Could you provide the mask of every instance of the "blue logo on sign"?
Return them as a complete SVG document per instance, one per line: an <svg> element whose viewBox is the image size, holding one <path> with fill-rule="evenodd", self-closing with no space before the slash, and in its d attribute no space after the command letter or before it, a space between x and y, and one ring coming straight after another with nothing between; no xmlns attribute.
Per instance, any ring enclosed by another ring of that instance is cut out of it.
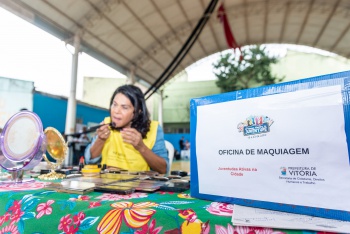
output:
<svg viewBox="0 0 350 234"><path fill-rule="evenodd" d="M281 175L286 176L286 167L282 167L280 168L281 170Z"/></svg>
<svg viewBox="0 0 350 234"><path fill-rule="evenodd" d="M259 134L266 133L270 131L270 127L273 123L274 121L270 118L267 116L250 116L244 121L238 124L237 128L238 130L238 132L243 132L243 135L246 136L254 135Z"/></svg>

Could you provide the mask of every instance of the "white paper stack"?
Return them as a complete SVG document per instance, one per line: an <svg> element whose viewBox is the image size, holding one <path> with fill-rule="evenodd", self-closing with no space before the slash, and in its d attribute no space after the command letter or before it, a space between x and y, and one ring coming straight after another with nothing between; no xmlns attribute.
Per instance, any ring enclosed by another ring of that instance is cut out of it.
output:
<svg viewBox="0 0 350 234"><path fill-rule="evenodd" d="M321 231L344 233L350 233L350 222L343 221L331 219L328 219L310 216L270 210L248 207L238 205L234 205L234 209L233 213L232 220L233 225L238 226L243 226L266 227L273 228L306 230Z"/></svg>

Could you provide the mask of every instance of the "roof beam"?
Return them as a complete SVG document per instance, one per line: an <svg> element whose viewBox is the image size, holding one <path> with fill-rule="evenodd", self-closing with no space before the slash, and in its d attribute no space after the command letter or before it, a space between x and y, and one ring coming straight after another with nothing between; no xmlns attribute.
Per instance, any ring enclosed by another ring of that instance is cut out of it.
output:
<svg viewBox="0 0 350 234"><path fill-rule="evenodd" d="M304 32L305 27L308 21L312 8L315 0L311 0L311 1L307 10L307 13L306 13L302 24L297 38L296 43L297 44L299 44L300 39L302 35Z"/></svg>
<svg viewBox="0 0 350 234"><path fill-rule="evenodd" d="M144 54L147 54L150 59L161 68L163 69L165 68L161 63L154 59L154 57L150 56L148 52L143 49L137 42L126 33L117 25L108 17L106 16L104 12L103 12L89 0L88 1L88 2L93 9L105 19L116 29L131 42L141 51L143 51ZM137 67L137 65L132 62L131 61L130 66L133 65ZM130 61L129 59L128 61Z"/></svg>
<svg viewBox="0 0 350 234"><path fill-rule="evenodd" d="M157 12L161 17L168 27L170 32L171 31L173 33L180 44L183 45L183 43L181 39L179 37L174 29L164 15L157 5L155 4L154 0L150 0L152 4L157 11ZM194 63L196 61L192 55L191 54L191 53L186 54L191 58L191 61L192 59Z"/></svg>
<svg viewBox="0 0 350 234"><path fill-rule="evenodd" d="M264 24L263 29L264 27L263 32L263 41L266 41L267 30L268 20L268 15L269 9L268 11L269 7L268 9L269 4L269 0L266 0L265 5Z"/></svg>
<svg viewBox="0 0 350 234"><path fill-rule="evenodd" d="M287 20L290 10L290 2L287 2L286 4L287 6L285 7L285 11L282 24L281 27L280 35L279 39L279 43L282 43L282 39L283 41L286 25Z"/></svg>
<svg viewBox="0 0 350 234"><path fill-rule="evenodd" d="M348 23L348 24L345 29L344 29L340 35L336 40L334 44L331 46L330 51L334 51L336 47L337 47L340 42L348 32L350 28L350 23ZM346 57L349 57L350 55L349 53Z"/></svg>
<svg viewBox="0 0 350 234"><path fill-rule="evenodd" d="M246 36L247 40L246 39L246 44L250 44L250 38L249 29L248 14L248 8L249 6L246 1L248 0L244 0L243 7L244 5L244 19L246 32Z"/></svg>
<svg viewBox="0 0 350 234"><path fill-rule="evenodd" d="M187 23L189 24L191 28L194 28L185 10L184 9L183 5L182 5L181 1L178 0L177 2L179 6L179 7L181 10L186 19ZM199 44L199 45L204 53L204 54L208 56L209 55L204 46L203 45L203 44L200 40L200 38L198 38L197 41Z"/></svg>
<svg viewBox="0 0 350 234"><path fill-rule="evenodd" d="M208 22L207 24L208 24L210 28L211 34L212 35L217 48L219 48L219 51L222 51L223 49L220 45L218 41L218 39L214 30L213 27L212 23L213 17L211 17ZM202 6L202 10L206 9L205 8L204 0L201 0L200 2Z"/></svg>
<svg viewBox="0 0 350 234"><path fill-rule="evenodd" d="M90 46L83 40L82 41L82 48L81 50L92 56L114 68L118 71L124 74L126 74L127 70L128 69L124 67L115 62L114 59L109 57L105 55L101 56L102 53L97 51L98 50L94 49ZM91 32L90 30L86 29L83 25L78 22L77 22L66 14L58 9L53 5L49 2L45 0L42 0L43 2L60 14L72 22L76 25L76 27L92 36L94 38L109 49L125 59L126 60L131 62L128 58L114 48L110 46L98 37ZM68 43L69 41L68 39L72 38L75 32L71 32L70 31L71 35L69 38L61 39ZM146 74L155 79L151 74L144 70L143 70ZM140 77L136 76L137 81L138 80L142 80L141 79ZM148 80L145 78L141 78L147 80L147 83L148 82L152 83L152 81ZM37 17L40 13L36 13Z"/></svg>
<svg viewBox="0 0 350 234"><path fill-rule="evenodd" d="M174 56L161 42L156 36L145 24L131 8L124 0L122 3L137 20L140 25L142 25L147 32L151 35L154 40L155 41L156 41L158 45L172 57ZM149 56L149 53L143 53L146 54Z"/></svg>
<svg viewBox="0 0 350 234"><path fill-rule="evenodd" d="M322 27L322 28L316 38L313 44L311 45L314 47L316 47L320 39L329 23L335 12L338 7L338 6L340 2L340 0L338 0L335 5L334 5L332 10L330 14L328 16L323 26Z"/></svg>

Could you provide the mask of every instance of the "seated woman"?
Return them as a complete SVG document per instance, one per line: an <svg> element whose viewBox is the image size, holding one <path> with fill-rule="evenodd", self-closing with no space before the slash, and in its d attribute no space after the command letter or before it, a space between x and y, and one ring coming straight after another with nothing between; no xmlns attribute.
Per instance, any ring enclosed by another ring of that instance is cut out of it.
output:
<svg viewBox="0 0 350 234"><path fill-rule="evenodd" d="M146 171L151 170L156 171L161 174L165 174L169 171L168 164L169 166L168 154L165 145L164 138L164 134L162 129L158 122L150 120L143 93L138 87L131 85L123 85L115 90L111 98L110 105L110 117L106 117L102 123L106 123L96 130L97 135L93 138L92 142L88 145L85 151L85 160L87 164L93 164L99 162L103 165L105 164L108 168L115 168L133 171Z"/></svg>

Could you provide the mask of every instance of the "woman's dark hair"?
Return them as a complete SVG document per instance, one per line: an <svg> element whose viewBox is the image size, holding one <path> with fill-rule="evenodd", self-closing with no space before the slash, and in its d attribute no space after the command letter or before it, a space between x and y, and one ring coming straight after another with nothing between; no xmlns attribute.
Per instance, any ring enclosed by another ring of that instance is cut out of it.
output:
<svg viewBox="0 0 350 234"><path fill-rule="evenodd" d="M143 138L145 138L147 133L150 129L150 124L151 122L149 118L149 112L148 112L145 100L144 95L141 90L141 89L133 85L124 85L119 87L114 91L114 92L111 98L109 110L111 114L111 107L114 99L117 94L120 93L126 96L131 102L134 108L134 117L133 117L131 126L140 132Z"/></svg>

